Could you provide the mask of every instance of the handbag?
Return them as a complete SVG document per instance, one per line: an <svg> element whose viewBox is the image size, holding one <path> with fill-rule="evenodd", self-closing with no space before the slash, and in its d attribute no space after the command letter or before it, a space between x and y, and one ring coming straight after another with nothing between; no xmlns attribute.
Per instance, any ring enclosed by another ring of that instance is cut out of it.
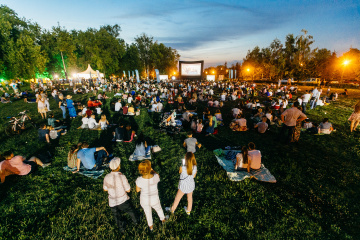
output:
<svg viewBox="0 0 360 240"><path fill-rule="evenodd" d="M152 147L152 152L155 153L161 151L161 148L157 145L156 145Z"/></svg>

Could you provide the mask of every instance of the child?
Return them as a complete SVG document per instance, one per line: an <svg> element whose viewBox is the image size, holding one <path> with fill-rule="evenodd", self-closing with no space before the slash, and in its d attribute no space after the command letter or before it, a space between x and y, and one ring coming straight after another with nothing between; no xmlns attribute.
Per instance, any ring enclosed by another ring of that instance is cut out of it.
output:
<svg viewBox="0 0 360 240"><path fill-rule="evenodd" d="M192 133L191 131L187 133L188 138L184 140L183 146L187 148L187 152L191 152L194 153L201 148L201 144L198 143L196 138L194 138L192 137Z"/></svg>
<svg viewBox="0 0 360 240"><path fill-rule="evenodd" d="M89 128L88 124L89 120L88 116L85 114L84 114L82 119L82 123L81 127L82 129L86 129Z"/></svg>
<svg viewBox="0 0 360 240"><path fill-rule="evenodd" d="M107 115L103 114L101 116L101 120L100 118L99 123L101 130L105 130L109 124L109 123L106 118L106 116Z"/></svg>
<svg viewBox="0 0 360 240"><path fill-rule="evenodd" d="M125 231L125 222L121 218L121 212L126 212L131 218L134 224L138 224L138 218L133 206L132 205L129 197L127 193L130 193L131 188L125 175L119 172L120 168L120 164L121 160L117 156L110 162L109 166L112 171L105 176L103 186L104 191L107 191L109 195L108 200L109 198L109 205L114 217L116 223L120 231Z"/></svg>
<svg viewBox="0 0 360 240"><path fill-rule="evenodd" d="M166 210L171 211L169 212L174 213L181 199L184 195L185 194L187 194L187 197L188 203L187 207L184 207L185 211L188 215L190 215L192 208L193 200L192 196L195 188L195 183L194 178L196 177L197 171L197 165L195 157L193 153L190 152L186 153L185 158L179 171L180 175L180 179L178 187L178 191L176 195L175 199L171 207L172 208L166 208Z"/></svg>
<svg viewBox="0 0 360 240"><path fill-rule="evenodd" d="M160 219L164 224L165 218L163 210L161 206L159 197L157 184L160 182L160 178L158 174L151 168L151 163L149 160L145 160L139 164L138 169L141 176L137 178L136 183L136 191L139 192L141 191L140 198L140 203L145 213L148 225L152 232L153 229L152 207L156 211Z"/></svg>
<svg viewBox="0 0 360 240"><path fill-rule="evenodd" d="M201 133L203 129L203 127L204 127L202 123L202 119L200 119L200 121L199 119L196 127L196 131L197 133Z"/></svg>
<svg viewBox="0 0 360 240"><path fill-rule="evenodd" d="M93 114L92 114L88 121L88 128L90 129L94 129L98 128L98 127L97 123L95 119L95 115Z"/></svg>

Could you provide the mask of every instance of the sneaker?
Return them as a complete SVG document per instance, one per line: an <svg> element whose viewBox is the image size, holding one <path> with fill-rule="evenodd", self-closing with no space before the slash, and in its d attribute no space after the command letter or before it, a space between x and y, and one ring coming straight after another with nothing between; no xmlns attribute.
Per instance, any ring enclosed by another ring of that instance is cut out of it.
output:
<svg viewBox="0 0 360 240"><path fill-rule="evenodd" d="M47 164L43 164L42 167L43 168L45 168L51 165L51 163L45 163Z"/></svg>
<svg viewBox="0 0 360 240"><path fill-rule="evenodd" d="M174 212L171 211L171 207L165 207L165 211L170 212L173 214Z"/></svg>
<svg viewBox="0 0 360 240"><path fill-rule="evenodd" d="M118 140L120 139L116 140L116 142L122 142L124 140Z"/></svg>
<svg viewBox="0 0 360 240"><path fill-rule="evenodd" d="M189 215L190 215L191 212L189 211L187 211L187 207L185 205L184 209L188 216Z"/></svg>

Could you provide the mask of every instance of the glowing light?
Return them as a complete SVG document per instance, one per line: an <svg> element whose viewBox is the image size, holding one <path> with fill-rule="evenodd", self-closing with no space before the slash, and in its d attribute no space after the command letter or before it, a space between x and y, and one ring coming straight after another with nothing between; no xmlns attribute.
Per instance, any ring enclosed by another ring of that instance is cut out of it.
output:
<svg viewBox="0 0 360 240"><path fill-rule="evenodd" d="M56 74L55 73L54 78L58 78L58 75Z"/></svg>
<svg viewBox="0 0 360 240"><path fill-rule="evenodd" d="M206 72L205 72L206 74L208 73Z"/></svg>
<svg viewBox="0 0 360 240"><path fill-rule="evenodd" d="M212 71L212 74L215 74L215 71Z"/></svg>
<svg viewBox="0 0 360 240"><path fill-rule="evenodd" d="M250 70L248 67L247 69L248 73Z"/></svg>
<svg viewBox="0 0 360 240"><path fill-rule="evenodd" d="M0 79L0 82L3 82L4 80L5 79Z"/></svg>
<svg viewBox="0 0 360 240"><path fill-rule="evenodd" d="M303 63L301 63L300 66L303 66Z"/></svg>
<svg viewBox="0 0 360 240"><path fill-rule="evenodd" d="M176 73L177 72L172 73L175 75Z"/></svg>
<svg viewBox="0 0 360 240"><path fill-rule="evenodd" d="M350 61L346 60L342 63L345 65L349 64Z"/></svg>
<svg viewBox="0 0 360 240"><path fill-rule="evenodd" d="M76 78L77 74L75 73L74 72L73 77Z"/></svg>

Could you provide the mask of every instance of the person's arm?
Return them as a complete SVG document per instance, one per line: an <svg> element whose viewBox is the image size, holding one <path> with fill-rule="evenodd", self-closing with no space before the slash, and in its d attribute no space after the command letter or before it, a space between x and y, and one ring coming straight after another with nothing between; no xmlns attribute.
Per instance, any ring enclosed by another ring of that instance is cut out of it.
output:
<svg viewBox="0 0 360 240"><path fill-rule="evenodd" d="M140 192L141 190L141 188L136 185L136 192Z"/></svg>
<svg viewBox="0 0 360 240"><path fill-rule="evenodd" d="M248 161L247 172L251 173L250 172L251 160L251 159L249 155L248 156Z"/></svg>
<svg viewBox="0 0 360 240"><path fill-rule="evenodd" d="M106 147L98 147L98 149L97 147L95 151L97 151L104 150L107 154L108 156L109 154L105 148Z"/></svg>
<svg viewBox="0 0 360 240"><path fill-rule="evenodd" d="M186 146L186 142L184 140L183 145L185 148Z"/></svg>
<svg viewBox="0 0 360 240"><path fill-rule="evenodd" d="M81 161L78 157L77 160L76 164L77 170L73 171L73 173L79 172L80 167L80 163Z"/></svg>
<svg viewBox="0 0 360 240"><path fill-rule="evenodd" d="M50 143L49 134L47 134L45 135L47 143Z"/></svg>

